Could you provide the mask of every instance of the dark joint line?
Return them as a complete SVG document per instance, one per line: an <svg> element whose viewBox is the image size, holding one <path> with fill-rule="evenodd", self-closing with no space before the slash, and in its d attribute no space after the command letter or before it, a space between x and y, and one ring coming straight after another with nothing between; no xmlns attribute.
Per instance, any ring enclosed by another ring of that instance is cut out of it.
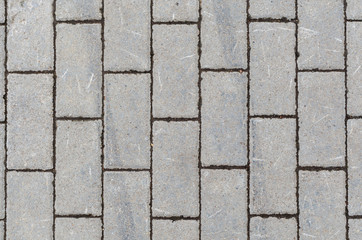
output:
<svg viewBox="0 0 362 240"><path fill-rule="evenodd" d="M362 119L362 116L355 116L347 115L346 118L349 119Z"/></svg>
<svg viewBox="0 0 362 240"><path fill-rule="evenodd" d="M204 72L237 72L239 73L248 72L248 69L236 68L229 68L231 69L225 68L212 69L210 68L202 68L201 71Z"/></svg>
<svg viewBox="0 0 362 240"><path fill-rule="evenodd" d="M165 22L157 21L153 21L152 24L157 25L196 25L199 23L196 21L171 21Z"/></svg>
<svg viewBox="0 0 362 240"><path fill-rule="evenodd" d="M54 74L55 71L53 70L36 71L31 71L32 70L28 71L7 71L7 74Z"/></svg>
<svg viewBox="0 0 362 240"><path fill-rule="evenodd" d="M273 115L253 115L249 117L252 118L260 118L275 119L294 119L298 117L295 115L277 115L271 114Z"/></svg>
<svg viewBox="0 0 362 240"><path fill-rule="evenodd" d="M269 18L248 18L249 22L272 22L287 23L291 22L298 23L298 20L296 19L280 18L281 19Z"/></svg>
<svg viewBox="0 0 362 240"><path fill-rule="evenodd" d="M168 117L166 118L153 118L152 120L153 122L158 121L174 122L178 122L193 121L199 121L199 118L176 118Z"/></svg>
<svg viewBox="0 0 362 240"><path fill-rule="evenodd" d="M347 216L349 220L350 219L362 219L362 215L350 215L352 216Z"/></svg>
<svg viewBox="0 0 362 240"><path fill-rule="evenodd" d="M93 121L102 120L102 117L57 117L56 120L61 121Z"/></svg>
<svg viewBox="0 0 362 240"><path fill-rule="evenodd" d="M342 167L337 166L333 167L328 167L312 166L299 166L296 168L300 171L317 171L315 172L322 171L346 171L346 167L342 166Z"/></svg>
<svg viewBox="0 0 362 240"><path fill-rule="evenodd" d="M58 20L57 19L56 24L70 24L74 25L79 24L102 24L103 22L103 20L99 20L93 19L95 20Z"/></svg>
<svg viewBox="0 0 362 240"><path fill-rule="evenodd" d="M196 221L200 220L200 217L194 217L186 216L180 215L182 216L178 216L162 217L152 217L152 220L168 220L175 221L188 220L192 220Z"/></svg>
<svg viewBox="0 0 362 240"><path fill-rule="evenodd" d="M6 171L11 172L48 172L53 173L56 171L53 169L6 169Z"/></svg>
<svg viewBox="0 0 362 240"><path fill-rule="evenodd" d="M348 19L345 21L350 22L362 22L362 19Z"/></svg>
<svg viewBox="0 0 362 240"><path fill-rule="evenodd" d="M141 169L125 168L104 168L103 171L108 172L128 172L126 171L133 172L150 172L150 169Z"/></svg>
<svg viewBox="0 0 362 240"><path fill-rule="evenodd" d="M248 166L247 165L243 166L235 166L219 165L212 165L208 166L202 166L201 169L219 170L238 170L242 169L243 170L247 170L248 168Z"/></svg>
<svg viewBox="0 0 362 240"><path fill-rule="evenodd" d="M299 69L296 71L301 72L345 72L345 69L322 69L314 68L312 69Z"/></svg>
<svg viewBox="0 0 362 240"><path fill-rule="evenodd" d="M152 72L150 71L144 71L132 70L129 70L125 71L104 71L104 74L149 74Z"/></svg>
<svg viewBox="0 0 362 240"><path fill-rule="evenodd" d="M89 214L74 214L64 215L60 215L56 214L55 217L56 218L101 218L102 216L93 215Z"/></svg>
<svg viewBox="0 0 362 240"><path fill-rule="evenodd" d="M273 218L284 219L297 218L298 216L298 214L250 214L251 219L252 218L254 217L269 218Z"/></svg>

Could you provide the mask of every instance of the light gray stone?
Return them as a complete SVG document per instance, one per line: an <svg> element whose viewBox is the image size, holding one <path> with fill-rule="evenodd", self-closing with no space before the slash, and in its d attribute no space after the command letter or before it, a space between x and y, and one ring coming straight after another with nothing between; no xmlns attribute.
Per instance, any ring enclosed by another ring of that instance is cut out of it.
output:
<svg viewBox="0 0 362 240"><path fill-rule="evenodd" d="M153 25L153 32L154 66L153 72L154 74L153 89L153 113L154 117L196 117L198 114L198 70L198 52L197 48L198 40L198 30L196 25Z"/></svg>
<svg viewBox="0 0 362 240"><path fill-rule="evenodd" d="M55 225L55 239L58 240L98 240L102 238L102 226L101 219L85 218L57 218Z"/></svg>
<svg viewBox="0 0 362 240"><path fill-rule="evenodd" d="M104 176L104 239L110 240L129 239L141 240L150 238L150 174L147 172L106 172Z"/></svg>
<svg viewBox="0 0 362 240"><path fill-rule="evenodd" d="M155 21L198 21L199 15L198 10L199 12L199 1L197 0L153 0L153 16Z"/></svg>
<svg viewBox="0 0 362 240"><path fill-rule="evenodd" d="M204 68L247 68L247 27L246 20L247 16L246 11L246 0L202 0L201 3L202 8L201 39L202 44L201 65Z"/></svg>
<svg viewBox="0 0 362 240"><path fill-rule="evenodd" d="M327 69L344 69L344 14L343 1L339 0L321 0L317 1L303 0L298 0L298 15L299 19L298 28L298 53L299 51L298 65L299 69L310 69L314 68Z"/></svg>
<svg viewBox="0 0 362 240"><path fill-rule="evenodd" d="M153 210L153 216L192 216L194 217L199 215L199 193L198 180L199 182L198 166L199 126L197 122L155 122L153 129Z"/></svg>
<svg viewBox="0 0 362 240"><path fill-rule="evenodd" d="M150 23L151 19L150 14L150 0L104 0L105 10L105 29L104 33L105 43L104 64L105 70L119 71L130 70L139 70L141 71L150 70L150 36L151 32Z"/></svg>
<svg viewBox="0 0 362 240"><path fill-rule="evenodd" d="M201 225L201 236L203 240L228 239L247 239L247 186L247 174L245 170L202 170L201 173Z"/></svg>
<svg viewBox="0 0 362 240"><path fill-rule="evenodd" d="M360 219L349 219L349 240L361 240L362 238L362 220Z"/></svg>
<svg viewBox="0 0 362 240"><path fill-rule="evenodd" d="M250 223L250 239L253 240L297 240L297 223L295 218L288 219L279 219L274 217L266 218L256 217L252 217Z"/></svg>
<svg viewBox="0 0 362 240"><path fill-rule="evenodd" d="M347 70L348 102L347 106L348 114L356 116L362 116L362 54L362 22L347 22L347 46L348 50L347 61ZM362 7L362 1L361 4Z"/></svg>
<svg viewBox="0 0 362 240"><path fill-rule="evenodd" d="M297 212L296 197L296 175L295 171L296 167L296 119L260 119L256 118L251 120L250 127L250 212L254 214L283 214L287 213L292 214Z"/></svg>
<svg viewBox="0 0 362 240"><path fill-rule="evenodd" d="M250 7L249 12L252 18L275 18L277 19L286 18L290 19L295 18L295 0L276 0L278 1L270 0L254 0L250 1Z"/></svg>
<svg viewBox="0 0 362 240"><path fill-rule="evenodd" d="M5 104L4 100L5 90L5 64L4 66L5 58L5 28L4 26L0 26L0 121L4 121L5 119ZM1 4L1 0L0 2Z"/></svg>
<svg viewBox="0 0 362 240"><path fill-rule="evenodd" d="M84 214L101 215L101 194L102 190L101 183L101 121L57 121L56 146L56 177L55 181L56 195L55 209L57 214Z"/></svg>
<svg viewBox="0 0 362 240"><path fill-rule="evenodd" d="M300 225L300 240L308 240L312 238L317 239L345 239L346 224L345 213L345 173L342 171L330 171L310 172L300 171L299 174L299 205L300 213L299 217Z"/></svg>
<svg viewBox="0 0 362 240"><path fill-rule="evenodd" d="M30 70L36 71L43 70L53 70L53 64L54 53L53 48L53 18L52 7L53 1L47 0L30 0L26 1L22 0L7 0L8 17L7 21L8 29L7 42L8 60L7 64L8 70L23 70L21 71Z"/></svg>
<svg viewBox="0 0 362 240"><path fill-rule="evenodd" d="M53 173L44 172L7 172L7 218L6 231L7 239L40 239L49 240L53 239L53 234L52 230L53 222Z"/></svg>
<svg viewBox="0 0 362 240"><path fill-rule="evenodd" d="M361 186L362 180L362 134L362 119L352 119L348 121L348 130L347 143L348 149L347 153L348 159L348 195L349 199L348 203L349 215L362 215L362 207L361 203L362 197L362 190Z"/></svg>
<svg viewBox="0 0 362 240"><path fill-rule="evenodd" d="M5 144L4 140L5 136L5 126L6 125L2 124L0 126L0 217L2 220L5 216L5 183L4 179L5 175ZM0 226L0 230L2 229ZM0 236L1 238L1 233Z"/></svg>
<svg viewBox="0 0 362 240"><path fill-rule="evenodd" d="M101 30L101 25L97 24L57 24L57 59L56 64L57 82L56 113L58 117L68 116L75 117L100 117L102 110L102 94L101 90L102 84L102 53Z"/></svg>
<svg viewBox="0 0 362 240"><path fill-rule="evenodd" d="M107 74L105 77L105 160L104 165L108 168L150 168L150 74L137 75L115 74Z"/></svg>
<svg viewBox="0 0 362 240"><path fill-rule="evenodd" d="M7 167L11 169L50 169L54 166L52 161L53 153L53 105L52 101L53 93L53 76L49 74L8 74L8 112L7 129L8 133L7 140L8 153L7 162Z"/></svg>
<svg viewBox="0 0 362 240"><path fill-rule="evenodd" d="M251 46L250 61L250 111L252 115L285 114L295 115L296 104L295 103L295 80L296 76L295 59L295 23L250 23L250 42Z"/></svg>
<svg viewBox="0 0 362 240"><path fill-rule="evenodd" d="M299 106L298 110L299 118L299 143L300 147L299 156L299 164L302 166L344 166L345 144L345 100L344 73L336 72L338 73L300 73L298 78L299 96Z"/></svg>
<svg viewBox="0 0 362 240"><path fill-rule="evenodd" d="M360 0L347 0L347 7L346 11L347 15L347 19L357 19L361 20L362 18L362 1Z"/></svg>
<svg viewBox="0 0 362 240"><path fill-rule="evenodd" d="M198 240L199 238L199 225L198 221L190 220L170 221L172 220L154 220L152 224L153 226L153 239L162 240Z"/></svg>
<svg viewBox="0 0 362 240"><path fill-rule="evenodd" d="M201 140L202 145L201 150L201 159L203 166L212 165L246 165L247 161L247 96L247 78L246 74L234 73L218 73L208 72L202 74L201 90L203 99L201 110L202 123Z"/></svg>
<svg viewBox="0 0 362 240"><path fill-rule="evenodd" d="M101 19L102 17L101 11L102 5L102 0L56 0L56 16L57 20L88 20Z"/></svg>
<svg viewBox="0 0 362 240"><path fill-rule="evenodd" d="M4 222L2 219L0 222L0 238L3 239L4 239Z"/></svg>
<svg viewBox="0 0 362 240"><path fill-rule="evenodd" d="M0 23L4 23L5 21L5 0L0 0Z"/></svg>

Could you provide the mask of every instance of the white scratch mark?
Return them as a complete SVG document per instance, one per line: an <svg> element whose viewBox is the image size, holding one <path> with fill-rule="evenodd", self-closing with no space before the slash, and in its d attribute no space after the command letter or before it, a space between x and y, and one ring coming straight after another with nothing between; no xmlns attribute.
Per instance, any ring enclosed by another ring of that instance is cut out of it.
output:
<svg viewBox="0 0 362 240"><path fill-rule="evenodd" d="M301 233L304 235L308 237L316 238L316 236L304 233Z"/></svg>
<svg viewBox="0 0 362 240"><path fill-rule="evenodd" d="M329 116L329 114L326 115L318 120L313 123L315 124L319 122L325 118Z"/></svg>
<svg viewBox="0 0 362 240"><path fill-rule="evenodd" d="M223 210L221 209L219 210L213 214L208 217L209 218L211 218L215 216Z"/></svg>
<svg viewBox="0 0 362 240"><path fill-rule="evenodd" d="M94 77L94 73L92 73L90 80L86 89L89 89L93 81Z"/></svg>
<svg viewBox="0 0 362 240"><path fill-rule="evenodd" d="M358 72L361 67L360 65L353 73L352 75L354 75Z"/></svg>
<svg viewBox="0 0 362 240"><path fill-rule="evenodd" d="M68 72L68 69L66 69L66 70L62 76L61 77L63 80L65 76Z"/></svg>
<svg viewBox="0 0 362 240"><path fill-rule="evenodd" d="M190 55L180 58L180 60L187 59L185 58L190 58L194 56L195 56L195 54L191 54L193 55Z"/></svg>

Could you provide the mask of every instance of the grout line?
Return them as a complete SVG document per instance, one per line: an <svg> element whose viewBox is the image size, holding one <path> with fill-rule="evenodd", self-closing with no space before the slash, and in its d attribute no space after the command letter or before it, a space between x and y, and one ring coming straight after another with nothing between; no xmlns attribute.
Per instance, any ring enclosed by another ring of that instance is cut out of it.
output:
<svg viewBox="0 0 362 240"><path fill-rule="evenodd" d="M126 171L135 172L150 172L150 169L142 169L126 168L103 168L103 171L106 172L128 172Z"/></svg>
<svg viewBox="0 0 362 240"><path fill-rule="evenodd" d="M236 68L219 68L215 69L209 68L201 68L200 70L203 72L237 72L239 73L248 72L248 69Z"/></svg>
<svg viewBox="0 0 362 240"><path fill-rule="evenodd" d="M7 169L8 172L46 172L55 173L55 168L51 168L53 169Z"/></svg>
<svg viewBox="0 0 362 240"><path fill-rule="evenodd" d="M209 166L201 166L201 169L219 170L238 170L242 169L247 170L248 168L248 166L233 166L229 165L231 166L225 165L211 165Z"/></svg>
<svg viewBox="0 0 362 240"><path fill-rule="evenodd" d="M101 37L102 49L101 58L102 66L101 64L102 76L101 80L102 82L101 90L102 96L101 104L102 106L101 121L102 125L101 140L101 190L101 225L102 231L101 240L105 239L104 238L104 228L105 230L104 221L104 168L104 161L105 155L104 151L105 147L104 137L105 133L105 82L104 75L105 77L104 64L105 42L104 36L105 26L105 5L104 0L102 0L101 3Z"/></svg>
<svg viewBox="0 0 362 240"><path fill-rule="evenodd" d="M103 120L103 117L56 117L54 118L58 121L92 121Z"/></svg>
<svg viewBox="0 0 362 240"><path fill-rule="evenodd" d="M249 18L249 22L272 22L287 23L292 22L296 23L299 21L296 19L290 19L283 17L279 19L271 18Z"/></svg>
<svg viewBox="0 0 362 240"><path fill-rule="evenodd" d="M315 68L311 69L297 69L297 72L345 72L345 69L324 69Z"/></svg>
<svg viewBox="0 0 362 240"><path fill-rule="evenodd" d="M267 218L274 218L283 219L298 218L298 214L251 214L250 217L252 218L256 217Z"/></svg>
<svg viewBox="0 0 362 240"><path fill-rule="evenodd" d="M251 52L250 35L250 21L251 17L249 12L250 8L250 0L246 0L246 13L247 17L246 21L247 27L247 67L249 70L247 73L247 169L246 167L247 175L247 239L250 240L250 224L251 220L250 205L250 174L251 176L250 169L250 119L251 121L250 112L250 86L251 82L250 75L250 56Z"/></svg>
<svg viewBox="0 0 362 240"><path fill-rule="evenodd" d="M198 15L199 13L197 26L198 30L198 44L197 48L198 52L198 93L199 97L198 102L198 121L199 125L198 148L198 186L199 190L198 194L199 200L199 224L198 228L199 232L199 240L203 239L202 238L202 217L201 219L202 213L202 192L201 171L202 165L201 156L202 146L201 142L202 136L202 116L201 118L202 110L202 90L201 86L202 78L202 69L201 64L202 46L201 35L202 27L201 29L202 19L202 0L199 1L199 6L198 13Z"/></svg>
<svg viewBox="0 0 362 240"><path fill-rule="evenodd" d="M346 19L347 22L362 22L362 19Z"/></svg>
<svg viewBox="0 0 362 240"><path fill-rule="evenodd" d="M295 20L296 18L295 27L295 80L295 102L296 128L295 142L296 152L296 167L295 171L296 177L296 200L297 214L296 219L297 227L296 232L297 230L297 240L301 239L300 238L300 221L299 216L300 218L299 196L299 169L298 171L299 165L299 148L300 150L299 141L299 102L298 69L298 59L299 55L298 48L298 30L299 24L298 26L299 21L298 6L298 0L295 0Z"/></svg>
<svg viewBox="0 0 362 240"><path fill-rule="evenodd" d="M348 52L347 47L347 12L346 14L347 8L347 1L343 0L344 12L344 73L345 77L344 81L345 85L345 94L344 98L345 104L345 178L345 189L346 193L345 200L345 213L346 221L345 225L346 229L346 240L349 240L349 226L348 217L349 213L348 208L349 202L348 181L348 141L347 143L348 135L348 106L347 108L348 100L348 96L347 73L347 56Z"/></svg>
<svg viewBox="0 0 362 240"><path fill-rule="evenodd" d="M165 22L157 21L152 21L152 24L155 25L194 25L198 24L198 22L192 21L169 21Z"/></svg>
<svg viewBox="0 0 362 240"><path fill-rule="evenodd" d="M150 225L150 240L154 239L153 238L153 223L152 219L153 211L152 206L153 208L153 154L153 63L154 65L153 59L154 55L153 48L153 0L150 0L150 81L150 133L150 197L149 201L150 201L149 205L150 217L149 215Z"/></svg>
<svg viewBox="0 0 362 240"><path fill-rule="evenodd" d="M118 71L114 71L108 70L103 72L105 73L103 74L148 74L152 72L150 71L142 71L134 70Z"/></svg>
<svg viewBox="0 0 362 240"><path fill-rule="evenodd" d="M192 220L196 221L200 220L200 217L196 217L184 216L180 215L182 216L178 216L162 217L152 217L152 220L168 220L175 221L188 220Z"/></svg>
<svg viewBox="0 0 362 240"><path fill-rule="evenodd" d="M362 219L362 215L350 215L352 216L347 216L348 219Z"/></svg>
<svg viewBox="0 0 362 240"><path fill-rule="evenodd" d="M98 20L96 19L91 19L87 20L56 20L55 23L58 24L70 24L74 25L79 24L102 24L103 20L103 19Z"/></svg>
<svg viewBox="0 0 362 240"><path fill-rule="evenodd" d="M199 117L191 118L182 118L184 117L176 118L169 117L163 118L155 118L154 116L153 121L153 122L158 121L174 122L178 122L193 121L199 121Z"/></svg>
<svg viewBox="0 0 362 240"><path fill-rule="evenodd" d="M0 121L0 124L6 124L6 123L5 119L4 121Z"/></svg>
<svg viewBox="0 0 362 240"><path fill-rule="evenodd" d="M37 71L33 71L29 70L31 71L8 71L8 74L55 74L55 70L47 70Z"/></svg>
<svg viewBox="0 0 362 240"><path fill-rule="evenodd" d="M102 216L100 216L89 214L74 214L64 215L60 215L56 214L55 217L56 218L102 218Z"/></svg>
<svg viewBox="0 0 362 240"><path fill-rule="evenodd" d="M7 106L8 100L8 73L7 66L8 58L7 43L7 39L8 33L7 35L8 28L7 24L8 12L8 0L4 0L4 16L5 20L4 25L4 67L5 70L4 77L5 84L4 85L4 120L5 124L4 126L5 130L4 137L4 151L5 149L4 158L4 165L5 169L4 174L4 240L8 239L7 238L7 184L7 171L8 173L7 164L7 157L8 153L7 142L7 114L8 110Z"/></svg>
<svg viewBox="0 0 362 240"><path fill-rule="evenodd" d="M346 116L347 120L352 119L362 119L362 116L354 116L348 115L346 112ZM348 93L348 90L346 87L347 91ZM347 100L346 98L346 102L347 104ZM347 72L346 73L347 75Z"/></svg>
<svg viewBox="0 0 362 240"><path fill-rule="evenodd" d="M298 166L297 169L299 171L313 171L317 172L322 171L346 171L346 167L344 166L330 166L326 167L316 166Z"/></svg>
<svg viewBox="0 0 362 240"><path fill-rule="evenodd" d="M271 115L253 115L249 117L252 118L262 118L275 119L273 118L277 119L281 119L288 118L293 119L298 117L295 115L277 115L273 114Z"/></svg>
<svg viewBox="0 0 362 240"><path fill-rule="evenodd" d="M57 37L56 26L56 0L53 0L53 4L52 8L53 12L53 53L53 72L52 70L53 76L53 129L53 181L53 229L52 227L53 233L53 240L55 240L55 235L56 227L55 223L56 213L55 205L56 201L56 147L56 133L57 129L56 114L56 96L57 88L56 83L57 85L56 64L56 41Z"/></svg>

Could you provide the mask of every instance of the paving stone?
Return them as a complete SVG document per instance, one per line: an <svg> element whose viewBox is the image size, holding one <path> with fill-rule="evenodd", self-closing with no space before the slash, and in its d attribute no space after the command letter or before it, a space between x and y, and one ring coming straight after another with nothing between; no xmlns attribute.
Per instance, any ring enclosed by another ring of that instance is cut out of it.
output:
<svg viewBox="0 0 362 240"><path fill-rule="evenodd" d="M52 101L53 93L53 76L49 74L8 74L8 112L7 129L8 133L7 140L8 155L7 160L7 167L11 169L50 169L54 166L52 161L53 153L53 105Z"/></svg>
<svg viewBox="0 0 362 240"><path fill-rule="evenodd" d="M102 84L102 53L101 30L101 25L97 24L57 24L57 58L56 63L57 83L56 112L58 117L66 116L79 117L100 117L102 110L102 94L101 90Z"/></svg>
<svg viewBox="0 0 362 240"><path fill-rule="evenodd" d="M101 158L101 121L57 121L56 146L56 177L55 181L56 195L55 209L57 214L85 214L100 215L101 213Z"/></svg>
<svg viewBox="0 0 362 240"><path fill-rule="evenodd" d="M274 18L279 19L284 18L291 19L295 18L295 0L281 0L277 1L269 0L253 0L251 1L250 2L250 7L249 12L251 17L256 18Z"/></svg>
<svg viewBox="0 0 362 240"><path fill-rule="evenodd" d="M345 213L345 173L342 171L330 171L310 172L300 171L299 174L299 202L300 214L299 218L300 224L300 240L315 238L314 239L345 239L346 224Z"/></svg>
<svg viewBox="0 0 362 240"><path fill-rule="evenodd" d="M48 240L53 239L53 234L52 230L53 222L53 174L46 172L7 172L7 209L6 239L41 239Z"/></svg>
<svg viewBox="0 0 362 240"><path fill-rule="evenodd" d="M250 125L250 212L253 214L266 214L287 213L292 214L297 212L296 197L296 145L295 141L296 137L296 124L295 119L252 119Z"/></svg>
<svg viewBox="0 0 362 240"><path fill-rule="evenodd" d="M0 26L0 121L4 121L5 119L5 104L4 100L5 90L5 64L4 66L5 58L5 28L4 26ZM1 4L1 0L0 2ZM0 11L1 13L1 9Z"/></svg>
<svg viewBox="0 0 362 240"><path fill-rule="evenodd" d="M8 27L7 43L8 59L7 66L9 71L23 70L21 71L30 70L36 71L43 70L53 70L53 58L54 54L53 47L53 18L52 7L53 1L35 0L30 0L26 1L22 0L7 0L8 17L7 21Z"/></svg>
<svg viewBox="0 0 362 240"><path fill-rule="evenodd" d="M4 179L5 175L5 144L4 140L5 136L5 126L6 125L2 124L0 126L0 217L2 220L5 216L5 183ZM2 229L0 226L0 230ZM0 237L1 239L1 235L0 233Z"/></svg>
<svg viewBox="0 0 362 240"><path fill-rule="evenodd" d="M198 116L198 72L198 52L197 48L198 40L198 28L194 25L153 25L153 32L154 67L153 71L154 75L153 88L153 117L194 117Z"/></svg>
<svg viewBox="0 0 362 240"><path fill-rule="evenodd" d="M101 219L83 218L57 218L55 225L55 239L58 240L98 240L102 238L102 226Z"/></svg>
<svg viewBox="0 0 362 240"><path fill-rule="evenodd" d="M201 3L202 10L201 35L202 48L201 61L201 66L204 68L247 68L247 29L246 20L247 16L246 11L246 0L202 0Z"/></svg>
<svg viewBox="0 0 362 240"><path fill-rule="evenodd" d="M161 22L170 21L198 21L199 15L199 0L188 0L184 1L176 0L153 0L153 15L154 21L163 21Z"/></svg>
<svg viewBox="0 0 362 240"><path fill-rule="evenodd" d="M357 19L361 20L362 18L362 4L361 0L347 0L346 3L347 3L347 7L346 11L347 15L347 19Z"/></svg>
<svg viewBox="0 0 362 240"><path fill-rule="evenodd" d="M362 195L362 190L361 186L362 178L362 147L362 119L352 119L348 121L348 130L347 143L348 149L347 153L348 159L348 189L349 193L348 195L349 199L348 203L349 215L362 215L362 207L361 203Z"/></svg>
<svg viewBox="0 0 362 240"><path fill-rule="evenodd" d="M5 21L5 0L0 0L0 23L4 23Z"/></svg>
<svg viewBox="0 0 362 240"><path fill-rule="evenodd" d="M199 225L198 221L190 220L170 221L172 220L154 220L152 224L153 226L153 239L162 240L172 240L176 239L181 240L198 240L199 238Z"/></svg>
<svg viewBox="0 0 362 240"><path fill-rule="evenodd" d="M208 72L202 74L201 90L203 103L201 108L202 126L201 137L202 141L201 154L201 160L203 165L246 165L247 161L247 96L247 78L246 74L234 73L220 73Z"/></svg>
<svg viewBox="0 0 362 240"><path fill-rule="evenodd" d="M113 74L107 74L105 77L105 160L104 164L106 168L150 168L150 74L137 75Z"/></svg>
<svg viewBox="0 0 362 240"><path fill-rule="evenodd" d="M101 19L102 17L101 11L102 5L102 0L81 0L83 1L75 0L56 0L56 16L57 20L88 20Z"/></svg>
<svg viewBox="0 0 362 240"><path fill-rule="evenodd" d="M362 87L361 89L362 81L362 40L362 22L347 22L347 48L348 52L347 59L347 73L348 95L348 105L347 103L348 114L356 116L362 116ZM362 7L362 1L361 4Z"/></svg>
<svg viewBox="0 0 362 240"><path fill-rule="evenodd" d="M199 215L199 189L198 184L199 180L198 167L199 127L197 122L155 122L153 128L153 196L152 211L154 216L162 216L166 217L175 216L190 216L194 217Z"/></svg>
<svg viewBox="0 0 362 240"><path fill-rule="evenodd" d="M150 36L151 32L150 25L150 0L104 0L105 12L105 26L104 35L105 41L104 64L105 70L119 71L130 70L139 70L141 71L150 70Z"/></svg>
<svg viewBox="0 0 362 240"><path fill-rule="evenodd" d="M299 164L302 166L343 166L345 153L345 104L344 97L345 93L344 80L344 73L336 72L338 73L300 73L298 78L299 96L299 107L298 111L299 117L299 143L300 147L299 156Z"/></svg>
<svg viewBox="0 0 362 240"><path fill-rule="evenodd" d="M4 220L0 221L0 238L3 239L4 239L4 221L2 221Z"/></svg>
<svg viewBox="0 0 362 240"><path fill-rule="evenodd" d="M295 219L279 219L274 217L266 218L256 217L252 217L250 223L250 239L253 240L297 240L297 223Z"/></svg>
<svg viewBox="0 0 362 240"><path fill-rule="evenodd" d="M296 76L295 59L295 23L250 23L250 42L251 46L250 61L250 111L252 115L285 114L295 115L296 102L295 104L295 80Z"/></svg>
<svg viewBox="0 0 362 240"><path fill-rule="evenodd" d="M349 240L358 240L362 239L362 220L360 219L349 219Z"/></svg>
<svg viewBox="0 0 362 240"><path fill-rule="evenodd" d="M110 240L121 239L149 239L150 235L150 210L149 206L150 200L150 174L147 172L107 172L104 176L104 239Z"/></svg>
<svg viewBox="0 0 362 240"><path fill-rule="evenodd" d="M247 173L243 170L201 170L201 204L202 208L201 215L201 236L203 240L226 239L246 239L247 237L247 187Z"/></svg>
<svg viewBox="0 0 362 240"><path fill-rule="evenodd" d="M299 69L310 69L314 68L327 69L344 69L344 12L343 1L339 0L321 0L317 1L303 0L298 0L298 15L299 19L298 30L298 54L299 52L298 65Z"/></svg>

